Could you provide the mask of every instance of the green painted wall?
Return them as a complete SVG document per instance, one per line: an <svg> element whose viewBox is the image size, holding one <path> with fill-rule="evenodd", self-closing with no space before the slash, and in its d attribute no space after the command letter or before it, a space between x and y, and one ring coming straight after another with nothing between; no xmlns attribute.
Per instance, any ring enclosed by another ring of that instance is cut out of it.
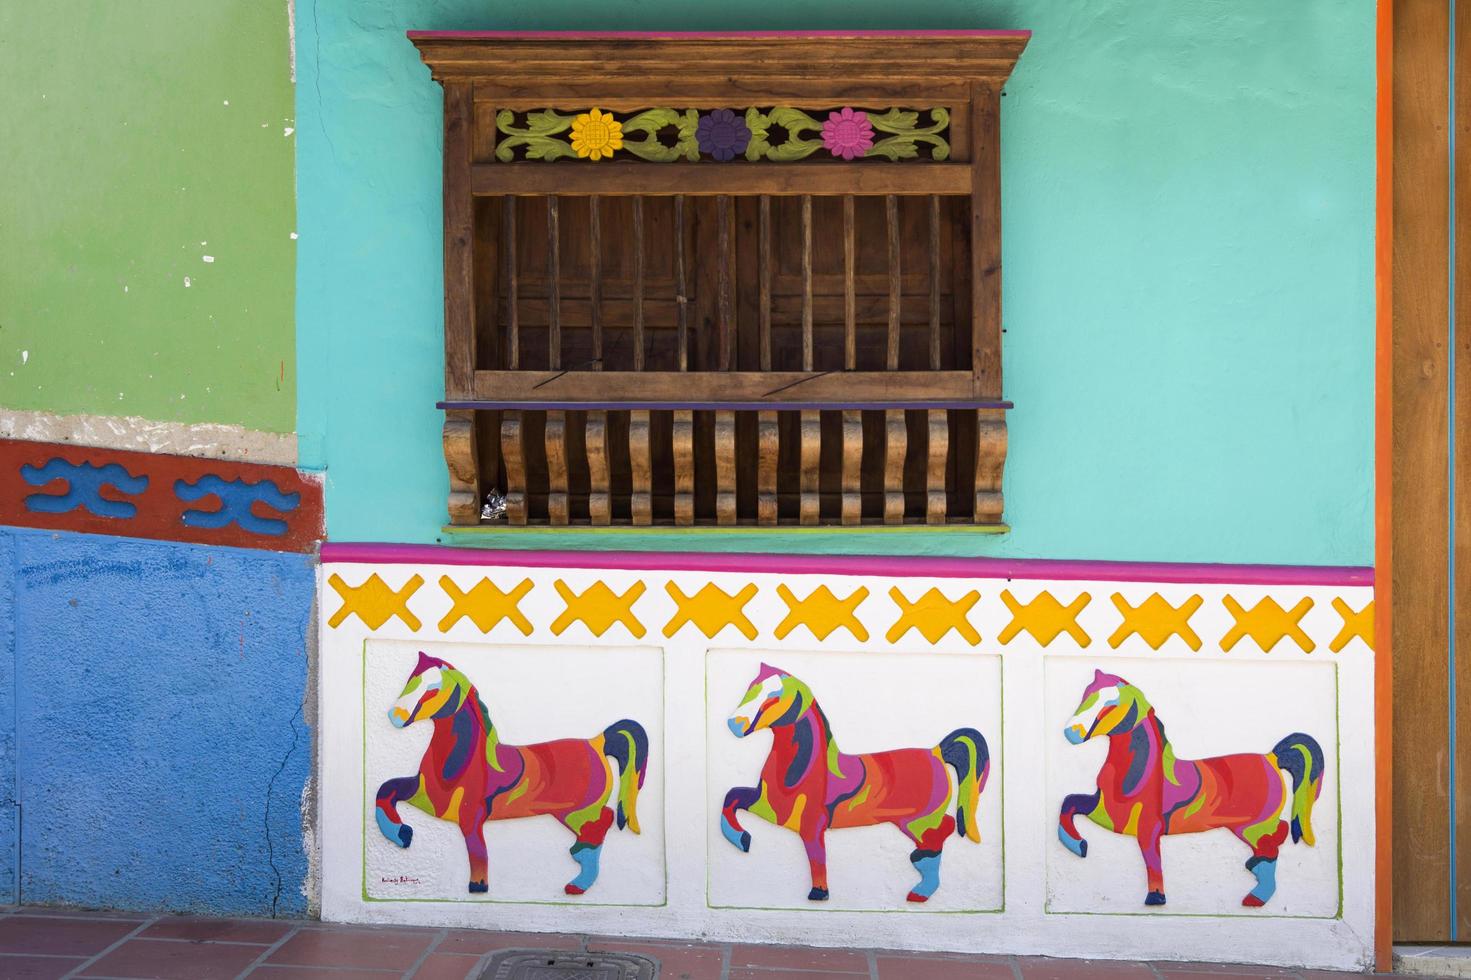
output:
<svg viewBox="0 0 1471 980"><path fill-rule="evenodd" d="M403 35L404 29L1030 28L1034 33L1003 100L1005 394L1014 400L1005 488L1010 534L704 534L694 542L664 534L500 533L478 540L503 546L689 548L968 554L1111 559L1366 565L1372 562L1374 71L1374 4L1368 0L1090 0L1086 3L1003 0L747 0L550 0L510 6L475 0L317 0L298 17L301 403L299 436L304 463L326 467L329 531L334 540L436 541L445 518L446 477L440 449L442 358L440 158L442 94Z"/></svg>
<svg viewBox="0 0 1471 980"><path fill-rule="evenodd" d="M0 258L0 407L238 424L267 431L290 432L295 426L294 243L294 113L286 0L151 0L129 3L101 0L0 3Z"/></svg>

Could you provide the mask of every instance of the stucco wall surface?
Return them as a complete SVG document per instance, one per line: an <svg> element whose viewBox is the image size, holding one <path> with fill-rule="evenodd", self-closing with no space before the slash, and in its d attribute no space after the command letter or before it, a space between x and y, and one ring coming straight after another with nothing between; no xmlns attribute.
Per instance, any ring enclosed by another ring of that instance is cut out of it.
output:
<svg viewBox="0 0 1471 980"><path fill-rule="evenodd" d="M0 527L0 691L18 698L17 712L0 703L0 803L6 803L17 776L24 817L21 869L23 902L254 915L302 913L307 909L301 802L311 763L311 733L302 715L315 578L309 556ZM0 815L0 870L13 861L8 812ZM0 874L0 894L9 902L10 882ZM19 741L18 768L9 747Z"/></svg>
<svg viewBox="0 0 1471 980"><path fill-rule="evenodd" d="M232 423L271 432L291 432L295 419L293 109L287 3L256 0L150 0L146 3L61 2L0 4L0 167L7 189L0 197L0 400L0 408L143 417L157 421Z"/></svg>
<svg viewBox="0 0 1471 980"><path fill-rule="evenodd" d="M403 35L405 29L1029 28L1034 32L1003 100L1005 394L1014 400L1006 478L1008 536L719 535L680 548L982 554L1078 558L1362 565L1372 561L1373 4L1327 1L1176 4L1167 0L1105 0L1085 5L943 0L897 6L885 0L757 0L744 4L563 0L492 9L471 0L318 0L298 14L299 430L303 465L327 467L329 531L334 540L434 541L445 518L446 477L440 449L442 366L440 155L441 93ZM501 547L668 548L669 535L505 534L485 542Z"/></svg>

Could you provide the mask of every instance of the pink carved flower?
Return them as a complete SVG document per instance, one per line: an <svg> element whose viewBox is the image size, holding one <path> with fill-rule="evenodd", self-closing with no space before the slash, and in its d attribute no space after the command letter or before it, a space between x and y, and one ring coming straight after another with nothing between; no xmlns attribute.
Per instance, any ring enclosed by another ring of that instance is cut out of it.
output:
<svg viewBox="0 0 1471 980"><path fill-rule="evenodd" d="M827 121L822 124L822 135L824 146L836 157L849 161L862 156L873 146L873 130L864 111L854 111L851 107L845 107L840 111L830 112Z"/></svg>

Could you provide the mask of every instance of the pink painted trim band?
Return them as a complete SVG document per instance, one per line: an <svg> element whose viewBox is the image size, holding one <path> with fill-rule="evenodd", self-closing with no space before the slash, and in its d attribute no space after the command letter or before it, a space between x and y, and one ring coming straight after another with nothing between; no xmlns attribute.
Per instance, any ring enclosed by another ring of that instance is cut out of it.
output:
<svg viewBox="0 0 1471 980"><path fill-rule="evenodd" d="M1302 586L1372 586L1373 568L1350 566L1300 566L1025 559L694 553L612 551L506 550L419 545L326 542L321 546L322 563L425 564L711 572L965 578L1132 581L1181 584L1297 585Z"/></svg>
<svg viewBox="0 0 1471 980"><path fill-rule="evenodd" d="M866 38L946 38L1031 37L1031 30L982 30L964 29L932 30L913 29L907 30L797 30L679 32L675 31L529 31L493 30L476 31L456 30L410 30L405 33L409 39L593 40L605 39L656 40L753 39Z"/></svg>

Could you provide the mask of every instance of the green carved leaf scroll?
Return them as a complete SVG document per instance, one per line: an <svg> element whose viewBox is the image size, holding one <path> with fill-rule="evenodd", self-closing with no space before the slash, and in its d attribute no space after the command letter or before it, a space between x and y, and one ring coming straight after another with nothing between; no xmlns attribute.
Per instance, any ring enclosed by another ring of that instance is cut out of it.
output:
<svg viewBox="0 0 1471 980"><path fill-rule="evenodd" d="M683 156L690 161L699 161L699 152L695 131L698 121L698 113L691 109L681 112L668 108L656 108L640 112L622 123L625 150L639 158L656 162L671 162ZM675 126L679 134L677 144L670 148L659 141L658 132L669 126ZM645 133L641 140L630 140L629 133Z"/></svg>
<svg viewBox="0 0 1471 980"><path fill-rule="evenodd" d="M806 112L790 107L774 107L769 114L770 123L785 128L789 137L782 143L766 150L764 155L766 159L777 162L788 162L806 158L823 146L821 138L802 138L801 133L811 131L821 134L821 123Z"/></svg>
<svg viewBox="0 0 1471 980"><path fill-rule="evenodd" d="M929 126L919 126L919 112L894 108L882 114L869 113L867 118L876 132L892 134L878 140L865 156L872 157L885 157L891 160L910 159L918 157L918 143L926 143L932 147L931 156L935 161L949 158L950 148L948 141L939 134L947 129L950 116L946 109L937 107L929 110L932 121Z"/></svg>
<svg viewBox="0 0 1471 980"><path fill-rule="evenodd" d="M501 110L496 117L497 130L502 136L497 142L496 157L503 162L512 161L516 147L525 145L527 159L551 161L566 156L576 156L568 140L556 137L570 129L575 117L558 113L552 110L529 111L525 128L514 127L514 114L509 110Z"/></svg>

